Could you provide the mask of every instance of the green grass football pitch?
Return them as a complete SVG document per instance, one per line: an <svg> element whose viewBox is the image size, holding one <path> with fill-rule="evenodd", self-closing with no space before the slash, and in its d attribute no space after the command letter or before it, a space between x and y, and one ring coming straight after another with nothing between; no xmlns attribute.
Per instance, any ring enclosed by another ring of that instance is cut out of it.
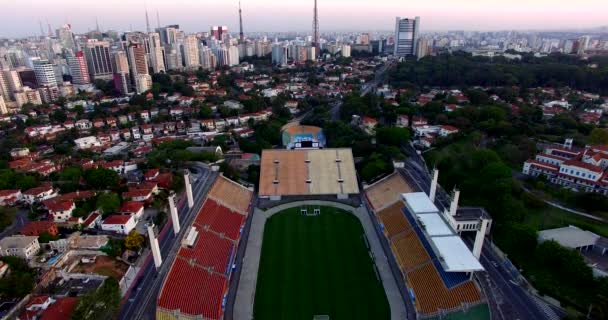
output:
<svg viewBox="0 0 608 320"><path fill-rule="evenodd" d="M255 320L278 319L295 320L299 319L312 320L314 315L329 315L331 320L348 319L390 319L390 308L382 284L377 276L364 239L364 231L358 219L350 213L337 209L321 206L321 214L317 216L304 216L300 214L300 208L289 209L274 215L266 223L263 237L262 252L255 296L254 315Z"/></svg>

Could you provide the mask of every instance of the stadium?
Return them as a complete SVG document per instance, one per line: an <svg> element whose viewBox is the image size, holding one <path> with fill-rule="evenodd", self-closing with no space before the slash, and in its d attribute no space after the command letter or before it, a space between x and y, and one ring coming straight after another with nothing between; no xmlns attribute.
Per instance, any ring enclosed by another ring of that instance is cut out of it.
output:
<svg viewBox="0 0 608 320"><path fill-rule="evenodd" d="M358 181L351 149L300 149L296 150L266 150L262 152L260 181L257 193L219 175L214 183L192 225L196 233L184 241L163 284L157 302L156 319L481 319L489 319L489 309L483 293L475 279L475 273L484 270L478 259L484 237L491 225L491 219L482 208L458 208L458 191L446 202L434 198L437 191L437 171L429 188L424 188L404 169L399 169L383 179L363 188ZM471 249L459 235L463 233L472 233L475 240Z"/></svg>

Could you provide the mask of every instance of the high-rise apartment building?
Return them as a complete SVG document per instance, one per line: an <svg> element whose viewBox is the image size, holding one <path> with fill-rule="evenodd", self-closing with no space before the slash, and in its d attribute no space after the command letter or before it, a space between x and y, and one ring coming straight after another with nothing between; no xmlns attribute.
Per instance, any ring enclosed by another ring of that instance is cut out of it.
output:
<svg viewBox="0 0 608 320"><path fill-rule="evenodd" d="M416 55L417 59L421 59L426 56L429 55L429 47L428 40L425 38L419 38L417 42L416 49Z"/></svg>
<svg viewBox="0 0 608 320"><path fill-rule="evenodd" d="M8 84L9 92L9 97L14 100L13 92L22 90L23 86L23 84L20 76L18 71L14 70L4 70L0 76L0 79L4 78L7 84ZM5 99L7 98L5 95Z"/></svg>
<svg viewBox="0 0 608 320"><path fill-rule="evenodd" d="M240 62L239 55L238 47L236 46L229 46L228 49L229 61L228 65L230 66L234 66L239 65Z"/></svg>
<svg viewBox="0 0 608 320"><path fill-rule="evenodd" d="M57 78L56 78L54 66L47 60L38 59L33 61L33 67L37 82L38 86L42 87L45 86L57 86L58 84Z"/></svg>
<svg viewBox="0 0 608 320"><path fill-rule="evenodd" d="M99 79L108 80L112 79L113 70L110 55L110 45L108 41L89 40L85 45L85 51L86 59L88 64L89 74L94 80Z"/></svg>
<svg viewBox="0 0 608 320"><path fill-rule="evenodd" d="M9 97L13 97L13 93L5 76L5 72L9 71L8 70L0 72L0 96L4 96L7 101Z"/></svg>
<svg viewBox="0 0 608 320"><path fill-rule="evenodd" d="M276 65L286 65L288 61L288 46L285 45L280 43L274 43L272 47L272 63Z"/></svg>
<svg viewBox="0 0 608 320"><path fill-rule="evenodd" d="M149 51L150 63L154 73L164 72L166 70L165 65L163 54L163 48L161 45L160 35L157 33L149 33Z"/></svg>
<svg viewBox="0 0 608 320"><path fill-rule="evenodd" d="M199 42L196 35L189 35L184 38L183 44L183 60L184 66L188 69L194 69L200 67L199 56Z"/></svg>
<svg viewBox="0 0 608 320"><path fill-rule="evenodd" d="M138 75L144 74L148 74L148 65L145 48L142 44L132 43L127 48L127 53L128 61L130 69L130 73L134 80L134 82Z"/></svg>
<svg viewBox="0 0 608 320"><path fill-rule="evenodd" d="M222 41L224 37L224 36L228 34L228 27L226 26L212 26L211 31L211 35L216 39L220 41Z"/></svg>
<svg viewBox="0 0 608 320"><path fill-rule="evenodd" d="M394 56L401 58L403 58L411 56L415 56L417 52L417 44L419 32L420 22L420 16L413 19L397 17L395 25L395 33Z"/></svg>
<svg viewBox="0 0 608 320"><path fill-rule="evenodd" d="M6 105L4 97L1 94L0 96L0 115L4 115L8 113L8 109Z"/></svg>
<svg viewBox="0 0 608 320"><path fill-rule="evenodd" d="M87 65L85 57L83 51L77 51L74 56L69 56L67 59L69 70L72 77L72 83L76 85L84 85L90 83L90 79Z"/></svg>
<svg viewBox="0 0 608 320"><path fill-rule="evenodd" d="M65 48L71 49L74 50L76 46L75 45L74 36L70 24L66 24L61 27L62 28L57 29L56 33L58 38L59 38L61 45Z"/></svg>
<svg viewBox="0 0 608 320"><path fill-rule="evenodd" d="M136 76L136 86L135 86L137 94L140 94L145 92L149 90L152 86L152 79L150 75L148 74L140 74Z"/></svg>
<svg viewBox="0 0 608 320"><path fill-rule="evenodd" d="M116 73L124 73L129 74L130 72L129 64L126 52L124 51L118 51L113 53L113 68Z"/></svg>
<svg viewBox="0 0 608 320"><path fill-rule="evenodd" d="M217 61L215 55L209 47L205 46L201 46L199 49L200 63L202 68L206 70L210 70L214 69Z"/></svg>

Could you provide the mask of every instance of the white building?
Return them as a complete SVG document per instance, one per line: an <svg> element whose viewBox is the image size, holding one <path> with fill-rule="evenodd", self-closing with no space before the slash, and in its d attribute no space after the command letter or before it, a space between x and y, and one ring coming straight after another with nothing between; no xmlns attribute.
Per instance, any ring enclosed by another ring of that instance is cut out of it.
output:
<svg viewBox="0 0 608 320"><path fill-rule="evenodd" d="M37 236L9 236L11 237L6 237L0 240L0 256L10 256L19 257L28 260L30 259L38 253L40 249L40 245Z"/></svg>
<svg viewBox="0 0 608 320"><path fill-rule="evenodd" d="M139 95L151 89L152 85L152 77L148 74L141 74L136 76L135 81L136 79L136 91Z"/></svg>
<svg viewBox="0 0 608 320"><path fill-rule="evenodd" d="M47 60L33 60L33 66L37 82L39 86L43 86L56 87L58 83L55 73L54 66Z"/></svg>
<svg viewBox="0 0 608 320"><path fill-rule="evenodd" d="M102 145L98 138L95 136L86 136L88 137L84 137L73 140L76 145L77 149L85 150L94 147L100 146Z"/></svg>
<svg viewBox="0 0 608 320"><path fill-rule="evenodd" d="M185 67L190 69L194 69L200 67L199 54L199 47L198 40L196 35L189 35L185 37L183 44L183 58Z"/></svg>
<svg viewBox="0 0 608 320"><path fill-rule="evenodd" d="M114 232L123 234L127 234L136 227L136 221L134 215L111 215L101 222L101 228L103 231Z"/></svg>

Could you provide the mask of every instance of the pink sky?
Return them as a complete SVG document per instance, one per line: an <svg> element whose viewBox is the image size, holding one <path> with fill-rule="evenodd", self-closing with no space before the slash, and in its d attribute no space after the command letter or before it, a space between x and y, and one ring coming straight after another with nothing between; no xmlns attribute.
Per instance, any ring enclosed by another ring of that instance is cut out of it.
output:
<svg viewBox="0 0 608 320"><path fill-rule="evenodd" d="M442 0L319 0L321 30L388 30L392 28L395 16L421 16L423 31L444 30L506 30L584 28L608 25L608 0L584 0L572 1L550 0L468 0L464 1ZM0 16L0 36L18 36L39 34L38 19L42 20L46 30L46 18L54 28L68 20L77 32L94 29L96 16L102 27L122 31L129 30L131 24L135 30L145 30L144 0L3 0ZM146 0L152 27L156 26L156 10L160 12L161 24L180 24L185 31L202 31L215 24L228 25L231 30L238 29L237 0ZM313 0L242 0L245 31L308 31L311 27Z"/></svg>

